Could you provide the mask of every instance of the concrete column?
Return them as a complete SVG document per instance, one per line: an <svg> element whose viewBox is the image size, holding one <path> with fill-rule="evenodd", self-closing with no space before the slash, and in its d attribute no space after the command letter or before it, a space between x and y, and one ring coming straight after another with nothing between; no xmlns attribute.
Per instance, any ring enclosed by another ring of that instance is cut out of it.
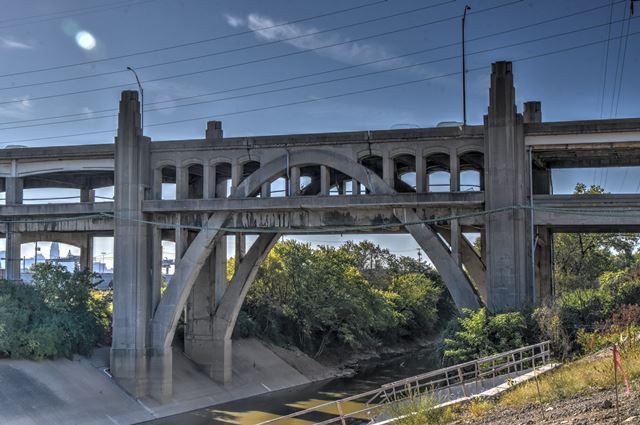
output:
<svg viewBox="0 0 640 425"><path fill-rule="evenodd" d="M150 264L150 226L143 221L149 218L142 213L141 207L146 188L149 184L149 139L142 136L140 125L140 109L137 91L124 91L121 98L117 136L115 146L115 203L113 332L110 367L112 375L119 385L135 397L141 397L150 393L150 380L152 389L165 388L169 393L160 394L154 391L156 396L163 399L170 395L171 378L170 353L155 353L150 364L147 342L150 323L149 310L151 281ZM158 356L162 358L162 362L157 361Z"/></svg>
<svg viewBox="0 0 640 425"><path fill-rule="evenodd" d="M459 266L461 265L461 251L460 247L461 241L461 231L459 222L456 218L450 221L451 233L451 239L450 243L451 249L451 253L455 263Z"/></svg>
<svg viewBox="0 0 640 425"><path fill-rule="evenodd" d="M360 195L360 182L355 179L353 179L351 180L352 184L352 195Z"/></svg>
<svg viewBox="0 0 640 425"><path fill-rule="evenodd" d="M450 192L460 192L459 173L459 159L456 151L453 148L450 152Z"/></svg>
<svg viewBox="0 0 640 425"><path fill-rule="evenodd" d="M80 253L80 270L87 270L91 272L93 271L93 237L90 233L84 236L86 239L83 246L81 246Z"/></svg>
<svg viewBox="0 0 640 425"><path fill-rule="evenodd" d="M95 190L86 188L87 189L81 189L80 192L80 202L87 202L94 203L95 201Z"/></svg>
<svg viewBox="0 0 640 425"><path fill-rule="evenodd" d="M178 215L177 225L175 228L175 265L177 266L188 247L189 243L189 239L188 230L182 227L181 226L181 215Z"/></svg>
<svg viewBox="0 0 640 425"><path fill-rule="evenodd" d="M542 227L538 227L537 230L538 242L536 248L536 283L538 287L539 302L543 302L550 299L553 295L553 234L548 228Z"/></svg>
<svg viewBox="0 0 640 425"><path fill-rule="evenodd" d="M516 112L513 82L512 66L510 62L496 62L492 66L489 112L485 119L485 210L492 210L527 204L529 191L528 182L528 160L525 149L522 117ZM486 238L487 302L489 309L495 312L519 309L533 302L533 292L531 264L531 243L529 222L529 212L521 209L514 209L498 213L491 213L485 217Z"/></svg>
<svg viewBox="0 0 640 425"><path fill-rule="evenodd" d="M428 191L428 177L426 173L426 163L424 158L423 158L421 153L418 153L415 158L416 162L415 166L416 172L416 193L423 193Z"/></svg>
<svg viewBox="0 0 640 425"><path fill-rule="evenodd" d="M320 188L321 186L320 194L324 196L329 196L330 194L330 170L327 166L321 165L320 170Z"/></svg>
<svg viewBox="0 0 640 425"><path fill-rule="evenodd" d="M243 171L243 166L237 162L234 162L231 167L231 175L232 173L231 180L232 180L231 187L231 192L235 191L235 190L239 185L241 183Z"/></svg>
<svg viewBox="0 0 640 425"><path fill-rule="evenodd" d="M207 121L207 127L205 135L207 141L212 141L221 140L223 137L222 121Z"/></svg>
<svg viewBox="0 0 640 425"><path fill-rule="evenodd" d="M153 199L158 200L162 199L162 168L156 168L153 172L152 193Z"/></svg>
<svg viewBox="0 0 640 425"><path fill-rule="evenodd" d="M21 242L22 238L20 233L16 230L16 225L12 223L8 223L6 233L6 242L5 265L7 273L7 279L13 281L19 281L21 278ZM5 180L5 193L6 205L18 205L23 203L23 179L16 177L7 177Z"/></svg>
<svg viewBox="0 0 640 425"><path fill-rule="evenodd" d="M215 269L215 252L205 262L192 288L187 304L187 308L184 347L184 353L200 367L208 376L213 377L214 360L213 321L216 306L215 301Z"/></svg>
<svg viewBox="0 0 640 425"><path fill-rule="evenodd" d="M384 152L382 158L383 180L393 188L395 188L395 165L393 160L390 156L388 152Z"/></svg>
<svg viewBox="0 0 640 425"><path fill-rule="evenodd" d="M541 123L542 121L541 102L537 101L530 101L524 103L523 121L525 124L534 123Z"/></svg>
<svg viewBox="0 0 640 425"><path fill-rule="evenodd" d="M246 250L246 236L240 232L235 235L235 271L238 268L241 261L245 254Z"/></svg>
<svg viewBox="0 0 640 425"><path fill-rule="evenodd" d="M294 166L290 168L290 179L291 179L289 187L289 191L288 196L296 196L300 194L300 168Z"/></svg>
<svg viewBox="0 0 640 425"><path fill-rule="evenodd" d="M176 200L188 199L189 189L188 167L184 166L176 167Z"/></svg>
<svg viewBox="0 0 640 425"><path fill-rule="evenodd" d="M267 198L271 196L271 184L268 182L262 184L261 189L260 196L263 198Z"/></svg>
<svg viewBox="0 0 640 425"><path fill-rule="evenodd" d="M203 195L204 199L214 199L216 195L216 165L203 164Z"/></svg>

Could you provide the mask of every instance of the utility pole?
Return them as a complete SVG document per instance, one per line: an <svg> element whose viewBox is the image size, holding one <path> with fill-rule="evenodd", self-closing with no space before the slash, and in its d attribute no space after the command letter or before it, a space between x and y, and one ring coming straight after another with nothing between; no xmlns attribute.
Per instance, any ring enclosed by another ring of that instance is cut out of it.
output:
<svg viewBox="0 0 640 425"><path fill-rule="evenodd" d="M141 127L142 135L144 135L144 93L143 88L139 79L137 73L132 67L128 66L127 65L127 70L131 71L134 75L140 92L141 98Z"/></svg>
<svg viewBox="0 0 640 425"><path fill-rule="evenodd" d="M417 248L418 263L421 264L422 264L422 252L420 248Z"/></svg>
<svg viewBox="0 0 640 425"><path fill-rule="evenodd" d="M464 11L462 19L462 86L463 108L463 126L467 126L467 120L466 97L466 77L465 54L465 24L467 12L472 9L469 7L471 6L465 5Z"/></svg>

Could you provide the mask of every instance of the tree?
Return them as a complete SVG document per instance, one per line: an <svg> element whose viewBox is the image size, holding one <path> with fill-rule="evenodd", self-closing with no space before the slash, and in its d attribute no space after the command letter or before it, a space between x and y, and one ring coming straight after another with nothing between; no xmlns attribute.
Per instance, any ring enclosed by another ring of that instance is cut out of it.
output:
<svg viewBox="0 0 640 425"><path fill-rule="evenodd" d="M581 288L593 288L598 286L598 277L605 272L617 270L628 267L635 261L634 252L640 238L638 234L624 233L559 233L554 236L554 276L557 290L561 293L565 291ZM604 194L604 190L598 186L592 186L588 188L584 184L578 183L573 194L582 195Z"/></svg>

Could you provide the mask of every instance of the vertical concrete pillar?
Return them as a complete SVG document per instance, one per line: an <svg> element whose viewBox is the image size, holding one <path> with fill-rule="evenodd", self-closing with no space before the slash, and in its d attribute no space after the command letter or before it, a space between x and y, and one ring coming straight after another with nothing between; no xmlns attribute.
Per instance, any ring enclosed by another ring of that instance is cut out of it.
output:
<svg viewBox="0 0 640 425"><path fill-rule="evenodd" d="M217 338L213 340L212 367L212 378L217 382L225 385L231 382L232 376L232 368L230 367L232 363L232 340L229 338Z"/></svg>
<svg viewBox="0 0 640 425"><path fill-rule="evenodd" d="M216 195L216 166L205 163L203 166L203 199L214 199Z"/></svg>
<svg viewBox="0 0 640 425"><path fill-rule="evenodd" d="M163 278L162 255L162 229L155 225L152 230L152 277L151 310L151 317L153 315L161 297L161 291Z"/></svg>
<svg viewBox="0 0 640 425"><path fill-rule="evenodd" d="M238 232L235 236L235 271L239 266L241 261L245 254L246 250L246 235Z"/></svg>
<svg viewBox="0 0 640 425"><path fill-rule="evenodd" d="M490 311L502 311L518 309L533 302L533 291L531 261L531 240L528 222L529 212L516 207L528 203L529 194L527 157L525 149L522 117L516 111L512 67L511 62L496 62L492 66L489 110L485 120L485 207L487 211L503 208L514 208L506 211L491 213L485 217L486 241L487 288L487 303Z"/></svg>
<svg viewBox="0 0 640 425"><path fill-rule="evenodd" d="M262 198L266 198L271 196L271 184L268 182L261 184L261 190L260 195Z"/></svg>
<svg viewBox="0 0 640 425"><path fill-rule="evenodd" d="M152 199L157 200L162 200L162 168L155 168L153 171L152 194Z"/></svg>
<svg viewBox="0 0 640 425"><path fill-rule="evenodd" d="M231 167L231 191L233 192L240 184L242 179L243 171L243 165L240 164L236 161L235 160Z"/></svg>
<svg viewBox="0 0 640 425"><path fill-rule="evenodd" d="M88 202L92 203L95 202L95 190L87 188L84 188L80 190L80 202Z"/></svg>
<svg viewBox="0 0 640 425"><path fill-rule="evenodd" d="M538 289L538 293L541 303L552 298L553 294L553 234L547 227L538 227L537 230L538 242L536 248L536 282Z"/></svg>
<svg viewBox="0 0 640 425"><path fill-rule="evenodd" d="M355 179L353 179L351 180L352 184L352 195L360 195L360 182Z"/></svg>
<svg viewBox="0 0 640 425"><path fill-rule="evenodd" d="M207 141L212 141L219 140L223 138L223 134L222 123L221 121L207 121L207 127L205 135Z"/></svg>
<svg viewBox="0 0 640 425"><path fill-rule="evenodd" d="M170 353L152 353L153 362L149 363L148 338L150 319L150 244L149 225L143 222L146 218L141 209L146 188L149 184L149 139L142 136L140 125L140 109L137 91L123 91L120 103L118 130L115 146L115 204L113 333L111 353L111 373L120 386L135 397L141 397L149 394L152 388L171 388Z"/></svg>
<svg viewBox="0 0 640 425"><path fill-rule="evenodd" d="M459 159L456 150L452 149L450 152L450 192L460 192L459 173Z"/></svg>
<svg viewBox="0 0 640 425"><path fill-rule="evenodd" d="M541 102L537 101L530 101L524 103L523 121L525 124L534 123L541 123L542 121Z"/></svg>
<svg viewBox="0 0 640 425"><path fill-rule="evenodd" d="M214 249L214 262L215 260L214 269L215 273L214 280L214 290L215 304L218 306L228 286L227 273L227 238L223 236L220 240L216 242Z"/></svg>
<svg viewBox="0 0 640 425"><path fill-rule="evenodd" d="M17 225L9 222L6 227L6 242L5 265L7 273L7 279L13 281L19 281L21 278L21 235L17 229ZM17 205L23 203L23 179L16 177L7 177L5 180L5 193L6 205Z"/></svg>
<svg viewBox="0 0 640 425"><path fill-rule="evenodd" d="M189 189L189 185L188 166L176 166L176 199L181 200L188 199Z"/></svg>
<svg viewBox="0 0 640 425"><path fill-rule="evenodd" d="M296 196L300 194L300 168L295 166L290 168L290 186L288 196Z"/></svg>
<svg viewBox="0 0 640 425"><path fill-rule="evenodd" d="M93 271L93 236L90 234L88 234L83 237L86 239L80 249L80 270L87 270L91 272Z"/></svg>
<svg viewBox="0 0 640 425"><path fill-rule="evenodd" d="M426 162L421 153L422 152L418 152L415 158L416 182L416 193L423 193L428 191L428 177L426 173Z"/></svg>
<svg viewBox="0 0 640 425"><path fill-rule="evenodd" d="M323 165L321 165L320 170L320 194L324 196L329 196L330 194L330 171L328 167Z"/></svg>
<svg viewBox="0 0 640 425"><path fill-rule="evenodd" d="M393 160L390 156L388 152L384 152L382 158L382 162L383 180L393 188L395 188L395 165Z"/></svg>

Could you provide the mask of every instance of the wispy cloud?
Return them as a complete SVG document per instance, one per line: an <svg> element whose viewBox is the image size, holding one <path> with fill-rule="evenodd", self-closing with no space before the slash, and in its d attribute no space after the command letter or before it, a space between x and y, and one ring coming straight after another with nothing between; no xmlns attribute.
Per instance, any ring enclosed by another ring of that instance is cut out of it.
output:
<svg viewBox="0 0 640 425"><path fill-rule="evenodd" d="M22 119L28 117L32 108L32 103L27 96L24 97L9 99L11 101L21 101L19 102L0 106L0 118L11 119Z"/></svg>
<svg viewBox="0 0 640 425"><path fill-rule="evenodd" d="M313 27L294 24L281 25L274 19L255 13L250 13L246 19L236 16L226 15L227 23L233 27L243 26L253 31L259 39L270 41L284 40L284 42L301 50L316 49L321 47L349 41L349 38L335 32L319 34L315 34L319 30ZM321 55L346 64L352 65L381 60L394 56L388 49L383 46L372 43L353 42L317 50L317 54ZM395 59L379 63L377 67L395 67L409 64L403 59Z"/></svg>
<svg viewBox="0 0 640 425"><path fill-rule="evenodd" d="M0 48L13 49L31 49L34 47L30 44L29 44L17 41L9 38L1 37L0 38Z"/></svg>

